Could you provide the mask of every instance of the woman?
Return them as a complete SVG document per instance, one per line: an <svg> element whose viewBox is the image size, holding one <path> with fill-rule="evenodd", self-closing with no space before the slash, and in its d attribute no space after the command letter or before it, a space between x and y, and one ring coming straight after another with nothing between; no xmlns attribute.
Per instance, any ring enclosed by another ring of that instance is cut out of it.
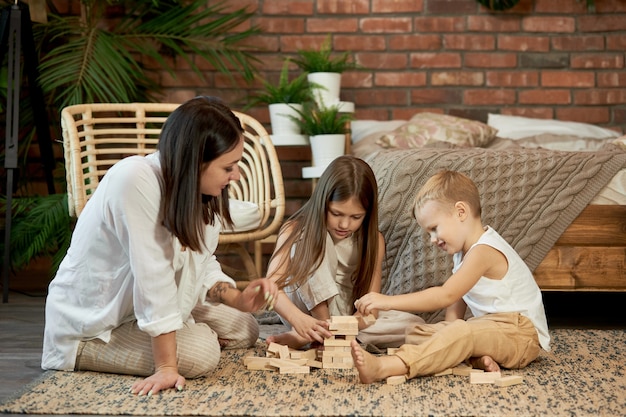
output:
<svg viewBox="0 0 626 417"><path fill-rule="evenodd" d="M222 224L232 224L228 206L228 183L239 178L238 164L243 152L243 131L237 117L218 99L206 97L197 97L181 105L165 121L156 153L145 157L133 156L125 158L110 168L78 219L69 250L50 286L46 304L46 320L42 365L43 369L99 371L147 376L132 386L131 393L152 395L165 388L183 389L185 379L207 375L217 366L221 348L250 347L258 338L258 325L250 312L272 304L277 294L276 286L265 278L254 281L242 292L237 290L234 281L223 273L214 255Z"/></svg>

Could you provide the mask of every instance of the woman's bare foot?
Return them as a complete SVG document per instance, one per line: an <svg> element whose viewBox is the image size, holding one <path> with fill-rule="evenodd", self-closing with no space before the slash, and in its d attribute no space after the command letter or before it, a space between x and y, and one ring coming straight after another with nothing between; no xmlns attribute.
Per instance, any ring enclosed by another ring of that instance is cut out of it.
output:
<svg viewBox="0 0 626 417"><path fill-rule="evenodd" d="M470 359L470 362L474 368L482 369L487 372L497 372L501 370L498 364L494 359L489 356L485 355L485 356L473 358Z"/></svg>
<svg viewBox="0 0 626 417"><path fill-rule="evenodd" d="M268 345L271 343L275 343L288 346L291 348L298 349L310 343L310 341L302 337L294 330L290 330L290 331L270 336L265 340Z"/></svg>

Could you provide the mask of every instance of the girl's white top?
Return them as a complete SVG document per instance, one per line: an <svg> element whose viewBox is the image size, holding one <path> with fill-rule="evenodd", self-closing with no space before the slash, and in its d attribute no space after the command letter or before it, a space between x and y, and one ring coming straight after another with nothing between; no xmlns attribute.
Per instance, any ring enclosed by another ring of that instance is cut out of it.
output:
<svg viewBox="0 0 626 417"><path fill-rule="evenodd" d="M202 253L183 248L177 238L161 224L160 211L163 179L158 152L145 157L133 156L125 158L110 168L86 205L77 222L70 247L49 287L46 305L46 318L42 362L42 369L74 370L79 341L98 338L108 343L112 330L126 322L136 320L139 328L153 337L180 329L184 322L193 322L191 311L197 303L206 303L206 292L220 280L235 286L234 281L223 273L214 255L218 242L221 225L217 217L214 226L206 226L205 237L206 248Z"/></svg>
<svg viewBox="0 0 626 417"><path fill-rule="evenodd" d="M490 279L483 276L462 298L476 318L491 313L517 312L530 319L537 331L540 343L544 350L549 351L550 337L541 292L530 270L521 258L505 239L500 236L495 230L488 226L478 241L469 249L468 254L476 245L487 245L496 249L506 257L508 264L508 270L504 277L499 280ZM459 252L453 256L454 263L453 272L455 272L461 267L463 254Z"/></svg>

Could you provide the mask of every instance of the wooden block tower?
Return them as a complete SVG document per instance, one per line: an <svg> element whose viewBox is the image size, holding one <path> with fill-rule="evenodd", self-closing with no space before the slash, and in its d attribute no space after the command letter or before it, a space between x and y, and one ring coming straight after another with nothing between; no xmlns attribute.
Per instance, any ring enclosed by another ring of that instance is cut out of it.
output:
<svg viewBox="0 0 626 417"><path fill-rule="evenodd" d="M333 336L324 340L324 349L322 352L322 368L349 369L354 367L354 363L352 358L350 345L352 340L355 340L358 333L358 319L353 316L331 316L329 323L329 330Z"/></svg>

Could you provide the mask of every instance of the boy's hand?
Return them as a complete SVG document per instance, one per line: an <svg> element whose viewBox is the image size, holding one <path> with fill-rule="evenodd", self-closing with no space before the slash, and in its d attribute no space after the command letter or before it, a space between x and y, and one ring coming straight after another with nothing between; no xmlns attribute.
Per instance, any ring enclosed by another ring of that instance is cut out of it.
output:
<svg viewBox="0 0 626 417"><path fill-rule="evenodd" d="M378 310L382 310L386 311L391 309L391 296L384 295L379 293L370 292L355 301L355 307L363 316L367 316L374 313Z"/></svg>

